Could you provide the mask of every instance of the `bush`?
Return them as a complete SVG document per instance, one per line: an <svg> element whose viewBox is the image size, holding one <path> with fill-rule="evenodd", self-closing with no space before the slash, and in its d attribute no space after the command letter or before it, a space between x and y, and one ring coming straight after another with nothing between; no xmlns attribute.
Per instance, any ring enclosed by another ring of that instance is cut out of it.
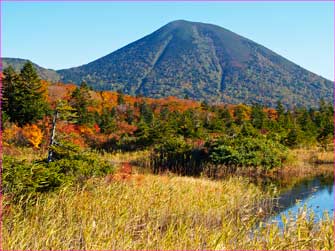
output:
<svg viewBox="0 0 335 251"><path fill-rule="evenodd" d="M54 145L51 146L50 149L52 152L52 160L60 160L65 158L68 159L72 159L77 156L79 156L80 148L80 147L72 143L62 141L61 143Z"/></svg>
<svg viewBox="0 0 335 251"><path fill-rule="evenodd" d="M24 195L33 194L40 192L51 191L55 188L65 183L67 178L65 174L60 171L60 167L52 166L54 167L48 168L46 167L46 163L36 162L30 163L26 161L19 161L11 157L4 156L3 163L2 189L4 194L11 196L14 200L19 198Z"/></svg>
<svg viewBox="0 0 335 251"><path fill-rule="evenodd" d="M52 168L59 169L61 173L63 173L72 178L73 181L82 181L94 176L102 176L111 172L112 172L113 168L110 164L105 161L101 161L94 158L89 154L82 154L84 155L79 155L68 158L61 159L47 164L47 168Z"/></svg>
<svg viewBox="0 0 335 251"><path fill-rule="evenodd" d="M113 167L110 163L100 160L94 153L80 153L78 148L70 144L66 144L66 148L64 146L53 146L53 153L54 161L47 163L45 160L35 161L31 163L27 161L19 161L12 157L4 156L3 167L3 175L2 179L3 183L3 193L9 195L15 199L16 199L29 194L52 191L61 186L67 184L77 184L81 185L86 180L93 177L103 176L113 171Z"/></svg>
<svg viewBox="0 0 335 251"><path fill-rule="evenodd" d="M210 161L214 164L234 165L238 165L240 161L240 157L238 151L233 148L232 146L226 145L219 145L215 147L211 153L210 157Z"/></svg>
<svg viewBox="0 0 335 251"><path fill-rule="evenodd" d="M277 142L262 136L258 137L245 137L241 135L239 137L233 138L222 138L218 140L206 143L205 147L195 147L191 144L186 143L183 138L170 138L160 145L155 147L151 157L151 163L154 173L169 171L182 175L190 175L197 176L203 173L211 177L218 177L227 174L236 172L238 167L255 167L267 170L277 167L281 167L286 158L288 153L286 147Z"/></svg>
<svg viewBox="0 0 335 251"><path fill-rule="evenodd" d="M156 173L167 171L169 171L183 175L194 175L196 176L201 174L203 168L204 160L206 159L207 155L204 149L200 148L195 148L190 144L186 143L183 137L177 137L168 139L163 143L155 147L151 156L151 165L153 168L153 172Z"/></svg>
<svg viewBox="0 0 335 251"><path fill-rule="evenodd" d="M271 169L275 167L280 167L287 156L287 149L281 144L271 140L261 137L256 138L252 137L239 137L235 138L230 138L232 139L225 138L215 142L209 143L210 152L209 155L209 162L215 164L219 164L229 166L260 167L266 170Z"/></svg>

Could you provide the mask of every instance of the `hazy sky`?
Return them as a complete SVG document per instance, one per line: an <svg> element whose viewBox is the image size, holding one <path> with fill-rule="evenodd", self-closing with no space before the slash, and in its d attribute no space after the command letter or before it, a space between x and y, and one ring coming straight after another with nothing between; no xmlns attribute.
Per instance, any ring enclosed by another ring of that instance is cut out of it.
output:
<svg viewBox="0 0 335 251"><path fill-rule="evenodd" d="M46 68L59 69L82 65L107 54L154 31L169 22L178 19L211 23L221 26L261 44L309 70L332 80L334 79L334 2L240 2L236 3L228 2L124 2L2 2L2 9L1 56L6 57L16 57L29 59Z"/></svg>

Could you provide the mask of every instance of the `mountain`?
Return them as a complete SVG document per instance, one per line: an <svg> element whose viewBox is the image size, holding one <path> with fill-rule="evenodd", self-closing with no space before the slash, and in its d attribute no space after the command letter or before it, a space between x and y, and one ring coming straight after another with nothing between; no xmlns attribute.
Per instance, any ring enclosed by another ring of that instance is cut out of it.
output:
<svg viewBox="0 0 335 251"><path fill-rule="evenodd" d="M221 27L209 24L179 20L170 23L149 35L97 60L82 66L58 71L63 81L78 83L84 80L90 85L97 89L112 90L121 90L125 93L156 97L171 96L184 97L211 102L242 103L248 103L259 102L273 107L279 99L287 106L317 106L320 98L331 101L333 96L333 86L332 82L312 73L293 63L261 45Z"/></svg>
<svg viewBox="0 0 335 251"><path fill-rule="evenodd" d="M60 80L60 78L59 74L55 71L50 69L46 69L34 63L33 64L36 69L38 73L41 78L52 82L56 82ZM15 58L2 58L2 64L3 68L7 68L10 64L13 67L15 71L19 72L23 67L26 62L30 60L25 59Z"/></svg>
<svg viewBox="0 0 335 251"><path fill-rule="evenodd" d="M251 104L255 102L274 107L279 99L286 107L303 106L318 106L320 98L331 103L333 99L333 83L328 80L308 71L259 44L216 25L178 20L167 24L156 31L114 52L85 65L57 71L47 70L36 65L41 77L54 81L68 82L79 84L84 81L97 90L120 90L126 94L147 96L157 98L171 96L182 98L186 96L196 100L204 100L210 103L216 103L221 102L234 104L241 103ZM18 70L23 63L18 59L4 59L4 66L9 63L14 64Z"/></svg>

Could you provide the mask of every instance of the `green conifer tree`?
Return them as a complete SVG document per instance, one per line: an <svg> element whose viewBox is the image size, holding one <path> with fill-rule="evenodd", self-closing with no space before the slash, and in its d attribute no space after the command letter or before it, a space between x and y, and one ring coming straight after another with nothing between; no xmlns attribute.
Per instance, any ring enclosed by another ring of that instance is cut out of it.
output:
<svg viewBox="0 0 335 251"><path fill-rule="evenodd" d="M48 105L45 99L45 90L42 89L42 85L41 81L38 76L36 71L31 62L27 62L22 69L19 75L16 75L12 68L4 69L4 94L3 98L4 102L4 109L10 118L10 121L13 122L18 123L19 127L29 123L33 123L40 119L47 113L48 109Z"/></svg>
<svg viewBox="0 0 335 251"><path fill-rule="evenodd" d="M256 104L252 106L251 115L251 122L254 127L258 129L259 129L263 128L264 122L266 117L262 106L258 104Z"/></svg>
<svg viewBox="0 0 335 251"><path fill-rule="evenodd" d="M89 113L88 108L89 105L91 101L91 96L89 92L89 88L86 82L82 82L79 88L78 87L73 91L71 95L70 104L75 110L78 116L77 123L78 124L82 125L91 123L93 115Z"/></svg>
<svg viewBox="0 0 335 251"><path fill-rule="evenodd" d="M17 74L16 73L12 67L12 66L7 67L9 68L4 69L3 73L4 77L2 81L3 86L2 87L2 98L1 103L2 117L2 123L4 118L10 119L9 114L13 115L15 111L15 105L14 107L15 101L15 91L14 93L17 84L19 80L19 75Z"/></svg>

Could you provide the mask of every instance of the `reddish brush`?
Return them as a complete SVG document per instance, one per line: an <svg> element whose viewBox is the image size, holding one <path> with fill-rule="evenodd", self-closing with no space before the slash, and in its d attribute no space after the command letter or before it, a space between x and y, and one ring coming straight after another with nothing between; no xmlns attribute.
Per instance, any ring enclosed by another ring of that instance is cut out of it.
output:
<svg viewBox="0 0 335 251"><path fill-rule="evenodd" d="M124 162L126 163L123 163L121 168L119 172L122 173L128 174L132 174L132 167L130 163L128 162Z"/></svg>
<svg viewBox="0 0 335 251"><path fill-rule="evenodd" d="M105 182L109 184L114 181L127 181L131 179L132 175L132 167L130 163L128 162L124 162L121 167L117 173L113 175L114 174L107 175L105 178Z"/></svg>

